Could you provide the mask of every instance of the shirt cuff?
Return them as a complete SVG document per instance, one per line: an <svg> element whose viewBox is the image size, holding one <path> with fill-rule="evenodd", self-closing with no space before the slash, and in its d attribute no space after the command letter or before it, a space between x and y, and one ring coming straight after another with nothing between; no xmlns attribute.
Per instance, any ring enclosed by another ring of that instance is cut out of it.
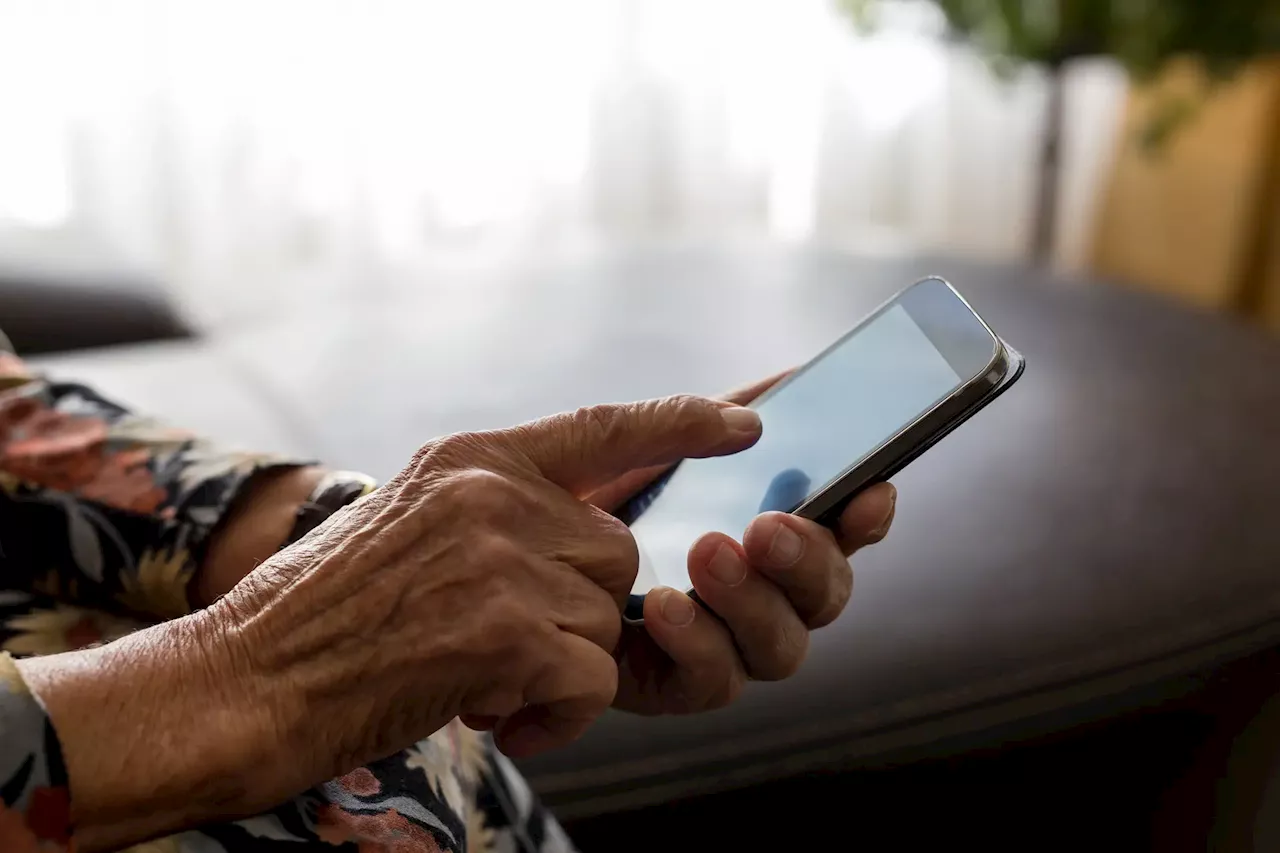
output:
<svg viewBox="0 0 1280 853"><path fill-rule="evenodd" d="M186 591L212 535L252 478L267 470L311 464L310 460L226 449L192 433L131 413L83 385L31 378L11 388L0 388L0 539L8 546L0 559L8 587L100 608L115 608L167 619L190 612ZM10 365L9 375L20 376L20 365Z"/></svg>
<svg viewBox="0 0 1280 853"><path fill-rule="evenodd" d="M59 741L46 711L28 687L10 655L0 652L0 850L71 851L70 799L66 770Z"/></svg>

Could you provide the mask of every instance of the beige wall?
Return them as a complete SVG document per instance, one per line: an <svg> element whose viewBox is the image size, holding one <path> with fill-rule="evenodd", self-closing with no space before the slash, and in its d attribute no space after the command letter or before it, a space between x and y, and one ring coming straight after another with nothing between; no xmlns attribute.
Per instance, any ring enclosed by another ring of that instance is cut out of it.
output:
<svg viewBox="0 0 1280 853"><path fill-rule="evenodd" d="M1172 69L1155 86L1136 88L1127 106L1121 147L1103 197L1093 255L1096 272L1209 307L1268 314L1280 326L1280 230L1272 240L1260 241L1261 228L1268 229L1269 206L1277 195L1272 165L1276 162L1280 97L1280 64L1259 65L1207 94L1204 76L1187 63ZM1160 152L1144 152L1134 141L1159 99L1178 95L1195 98L1200 106Z"/></svg>

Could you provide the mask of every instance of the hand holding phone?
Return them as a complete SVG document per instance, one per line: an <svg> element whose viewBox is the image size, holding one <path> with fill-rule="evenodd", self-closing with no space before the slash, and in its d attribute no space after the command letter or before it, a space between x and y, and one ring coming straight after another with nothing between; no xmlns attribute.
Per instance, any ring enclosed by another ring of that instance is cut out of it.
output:
<svg viewBox="0 0 1280 853"><path fill-rule="evenodd" d="M731 457L683 461L634 497L617 514L630 524L640 552L640 570L626 613L629 622L643 622L644 594L657 585L671 586L697 596L687 570L690 546L709 530L737 538L757 514L775 509L831 525L856 493L891 476L996 397L1022 374L1023 359L999 338L946 281L931 277L903 290L800 369L771 388L752 404L761 416L765 432L757 445Z"/></svg>

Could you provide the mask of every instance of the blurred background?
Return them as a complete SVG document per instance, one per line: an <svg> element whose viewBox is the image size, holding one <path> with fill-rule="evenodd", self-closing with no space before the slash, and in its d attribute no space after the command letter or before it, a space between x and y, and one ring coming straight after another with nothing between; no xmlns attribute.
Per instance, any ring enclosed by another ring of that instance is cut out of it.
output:
<svg viewBox="0 0 1280 853"><path fill-rule="evenodd" d="M738 241L821 242L873 253L942 248L985 258L1024 260L1032 247L1039 160L1050 90L1045 69L1026 65L997 80L979 48L945 40L946 14L932 2L883 3L866 27L857 9L823 0L284 0L0 0L0 258L37 264L104 263L147 272L202 325L241 320L303 300L364 297L373 290L416 286L449 271L536 249L539 254L589 252L616 241ZM1112 175L1128 84L1120 64L1106 57L1082 59L1067 70L1059 216L1048 261L1071 270L1090 266L1102 195Z"/></svg>
<svg viewBox="0 0 1280 853"><path fill-rule="evenodd" d="M40 371L87 381L131 405L250 448L289 451L387 478L429 437L504 425L578 405L685 391L714 392L800 362L915 277L945 274L1029 361L1019 386L903 473L892 544L859 557L858 593L845 617L817 634L805 669L784 687L755 686L728 712L660 721L610 715L577 746L527 765L533 783L589 850L674 849L672 826L738 827L742 850L847 834L849 811L815 802L861 803L856 823L904 837L1013 839L1006 849L1280 850L1280 525L1280 343L1280 1L1255 0L0 0L0 327ZM1207 836L1250 842L1207 848Z"/></svg>
<svg viewBox="0 0 1280 853"><path fill-rule="evenodd" d="M835 0L269 0L0 0L0 260L31 265L98 265L145 272L200 325L238 322L306 300L365 297L534 250L540 257L587 252L621 241L744 241L835 245L866 253L936 250L1078 271L1096 270L1221 307L1280 317L1259 278L1273 275L1256 246L1271 222L1277 79L1266 64L1276 24L1268 3L1032 3ZM1182 96L1175 120L1147 107L1171 78ZM1135 144L1163 121L1158 145Z"/></svg>

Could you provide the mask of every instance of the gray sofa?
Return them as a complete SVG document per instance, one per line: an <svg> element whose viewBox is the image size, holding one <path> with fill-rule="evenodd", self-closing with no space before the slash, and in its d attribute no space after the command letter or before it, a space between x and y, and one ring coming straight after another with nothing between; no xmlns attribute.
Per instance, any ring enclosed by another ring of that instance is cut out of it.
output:
<svg viewBox="0 0 1280 853"><path fill-rule="evenodd" d="M89 270L58 265L0 259L0 327L18 350L28 355L187 337L192 331L149 277L137 273L113 271L109 263Z"/></svg>

